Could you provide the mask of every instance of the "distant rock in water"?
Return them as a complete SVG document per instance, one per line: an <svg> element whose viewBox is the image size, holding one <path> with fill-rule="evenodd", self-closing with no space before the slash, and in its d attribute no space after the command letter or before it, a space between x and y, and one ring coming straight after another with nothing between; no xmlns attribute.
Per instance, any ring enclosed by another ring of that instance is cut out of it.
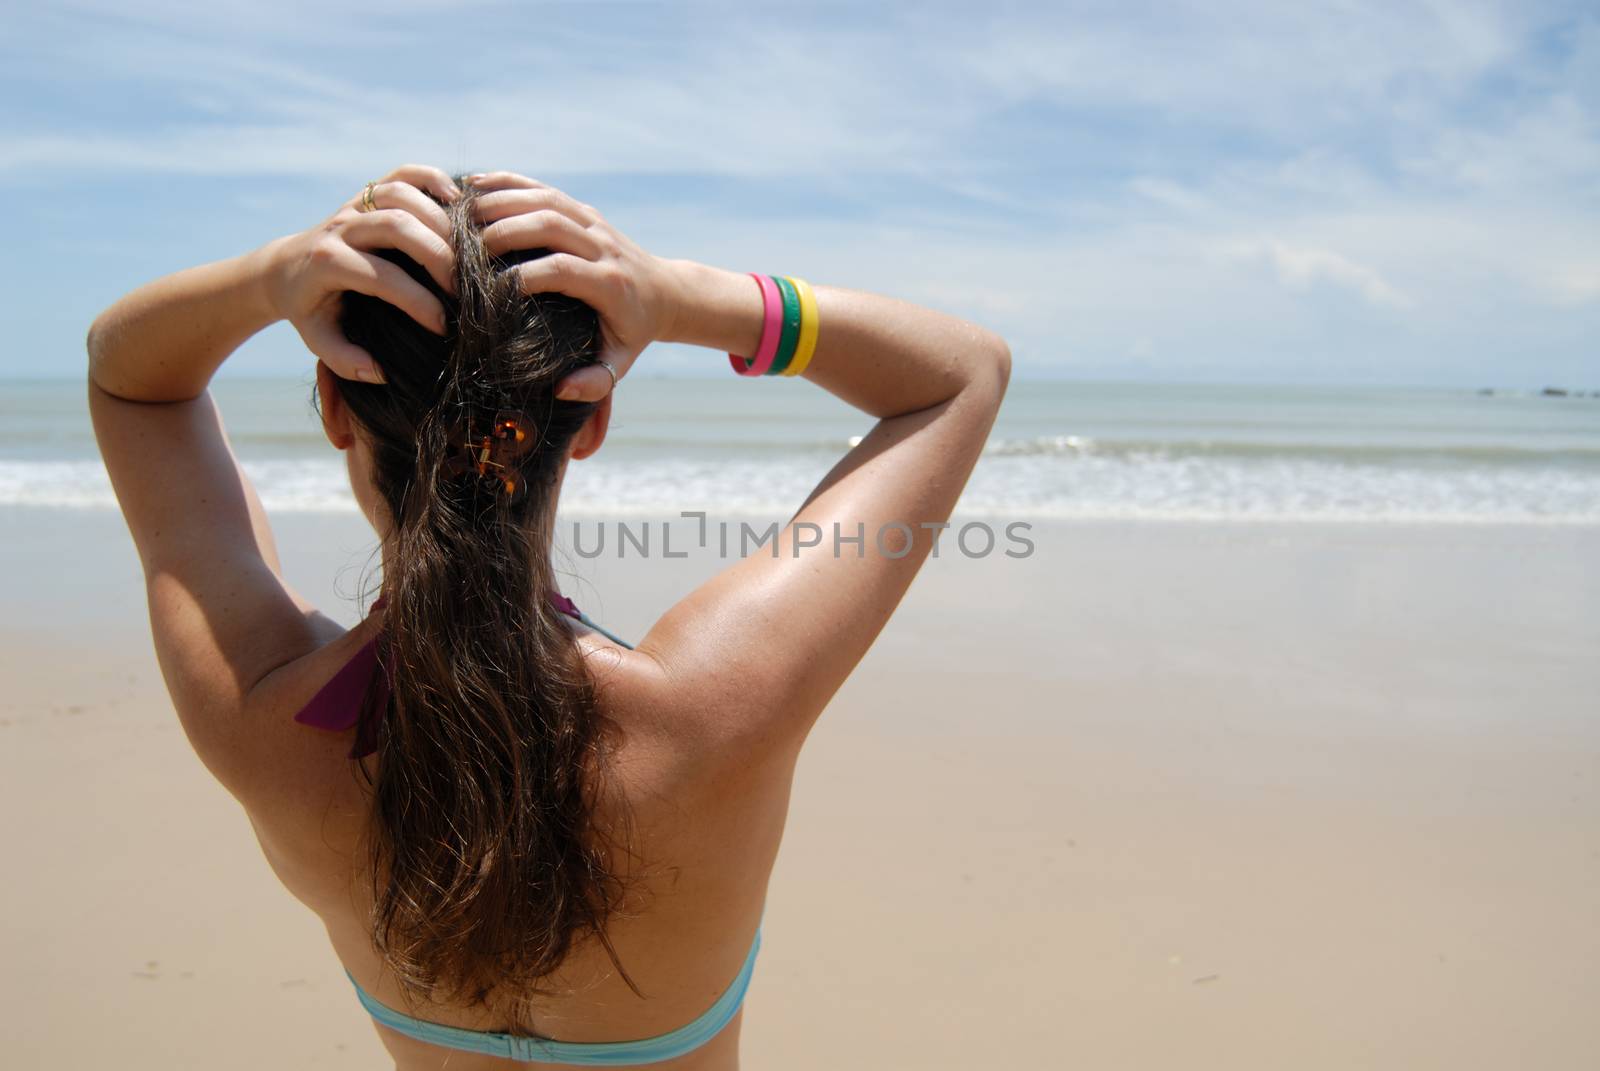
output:
<svg viewBox="0 0 1600 1071"><path fill-rule="evenodd" d="M1492 396L1496 392L1491 388L1481 388L1477 393L1481 396Z"/></svg>
<svg viewBox="0 0 1600 1071"><path fill-rule="evenodd" d="M1567 397L1569 392L1566 389L1548 386L1541 392L1543 396L1558 397Z"/></svg>

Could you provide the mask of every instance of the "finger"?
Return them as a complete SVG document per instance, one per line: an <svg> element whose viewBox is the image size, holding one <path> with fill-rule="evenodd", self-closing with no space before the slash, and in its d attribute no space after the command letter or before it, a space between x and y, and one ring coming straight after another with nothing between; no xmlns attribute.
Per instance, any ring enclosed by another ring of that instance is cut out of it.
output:
<svg viewBox="0 0 1600 1071"><path fill-rule="evenodd" d="M446 312L441 302L429 291L398 266L373 254L351 249L352 257L340 260L337 283L343 289L353 290L395 305L423 326L439 335L447 332Z"/></svg>
<svg viewBox="0 0 1600 1071"><path fill-rule="evenodd" d="M366 350L349 342L340 331L325 324L310 324L303 338L309 350L336 375L344 379L373 383L385 383L386 379L376 362Z"/></svg>
<svg viewBox="0 0 1600 1071"><path fill-rule="evenodd" d="M485 228L481 234L485 249L491 255L498 255L507 251L546 248L576 255L590 261L598 260L602 255L602 247L595 235L571 218L550 208L503 218Z"/></svg>
<svg viewBox="0 0 1600 1071"><path fill-rule="evenodd" d="M395 181L373 182L370 197L365 187L346 202L344 210L367 214L379 209L402 208L417 216L432 230L448 241L451 233L449 218L444 209L422 190L408 183Z"/></svg>
<svg viewBox="0 0 1600 1071"><path fill-rule="evenodd" d="M558 252L517 264L505 270L515 273L522 293L561 292L594 306L603 305L609 283L608 270L592 261L563 252Z"/></svg>
<svg viewBox="0 0 1600 1071"><path fill-rule="evenodd" d="M344 228L343 237L347 245L360 251L384 248L395 248L405 253L426 269L435 282L449 294L456 291L453 248L446 241L404 209L381 209L359 215L349 221Z"/></svg>
<svg viewBox="0 0 1600 1071"><path fill-rule="evenodd" d="M471 175L471 185L480 192L516 188L545 188L545 184L513 172L501 170Z"/></svg>
<svg viewBox="0 0 1600 1071"><path fill-rule="evenodd" d="M454 203L462 194L451 177L439 168L426 165L406 164L389 173L382 181L387 182L395 181L408 183L420 189L430 191L446 203Z"/></svg>
<svg viewBox="0 0 1600 1071"><path fill-rule="evenodd" d="M591 365L577 370L567 375L557 384L555 397L561 400L591 402L602 400L613 391L613 383L610 373L598 365Z"/></svg>
<svg viewBox="0 0 1600 1071"><path fill-rule="evenodd" d="M599 214L569 195L552 187L501 189L483 194L473 204L473 216L482 223L489 224L512 215L543 210L555 210L586 226L599 222Z"/></svg>
<svg viewBox="0 0 1600 1071"><path fill-rule="evenodd" d="M372 200L377 209L402 209L417 217L431 230L448 243L452 228L449 217L442 207L416 187L405 182L385 182L374 187ZM365 214L370 214L371 210L362 205L358 196L353 206Z"/></svg>

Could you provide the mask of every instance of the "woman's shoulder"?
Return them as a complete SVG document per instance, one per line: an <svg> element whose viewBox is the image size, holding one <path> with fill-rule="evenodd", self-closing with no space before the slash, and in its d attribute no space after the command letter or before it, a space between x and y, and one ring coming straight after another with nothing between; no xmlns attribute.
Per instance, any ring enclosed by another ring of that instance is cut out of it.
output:
<svg viewBox="0 0 1600 1071"><path fill-rule="evenodd" d="M317 637L325 641L286 662L262 679L250 693L243 716L246 721L232 766L240 771L228 787L255 820L277 821L325 809L333 795L352 783L351 743L356 707L343 702L341 697L359 697L375 664L374 648L378 630L376 620L371 616L347 630L330 621Z"/></svg>
<svg viewBox="0 0 1600 1071"><path fill-rule="evenodd" d="M632 650L620 647L601 634L587 631L579 636L579 645L596 686L601 714L619 730L623 746L616 752L617 769L636 796L666 800L671 807L720 806L732 795L746 795L763 784L785 782L784 771L792 769L798 750L791 737L778 733L764 739L749 732L750 719L731 709L725 682L687 678L647 642ZM742 701L759 704L761 696L747 693Z"/></svg>

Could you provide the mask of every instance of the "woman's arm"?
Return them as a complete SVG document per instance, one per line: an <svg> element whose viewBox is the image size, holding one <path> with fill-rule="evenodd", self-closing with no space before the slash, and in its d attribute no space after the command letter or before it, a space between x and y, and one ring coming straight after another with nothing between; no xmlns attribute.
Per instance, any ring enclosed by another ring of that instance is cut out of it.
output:
<svg viewBox="0 0 1600 1071"><path fill-rule="evenodd" d="M179 271L138 288L102 312L91 325L87 339L89 383L106 394L129 401L152 402L183 401L199 397L222 362L246 340L279 318L268 298L265 266L273 247L269 245L239 256Z"/></svg>
<svg viewBox="0 0 1600 1071"><path fill-rule="evenodd" d="M297 309L293 268L314 269L333 260L333 248L307 246L305 233L281 237L243 255L178 271L138 287L102 312L90 325L87 340L89 382L107 395L134 402L173 402L199 398L225 359L254 334L282 319L290 319L316 353L347 378L382 379L369 354L329 334L337 332L334 309L342 289L369 291L406 309L422 324L442 334L445 329L443 305L390 262L363 263L342 288L323 285L318 309ZM433 256L423 259L440 272L447 288L453 289L448 248L439 237Z"/></svg>
<svg viewBox="0 0 1600 1071"><path fill-rule="evenodd" d="M920 570L982 451L1009 380L1010 349L999 335L967 321L890 297L815 284L820 326L814 355L802 376L879 419L871 432L833 467L782 531L776 557L762 551L729 566L670 610L641 642L722 752L737 763L760 751L793 755L828 702L868 650ZM681 297L664 339L711 347L724 368L723 352L755 353L764 313L760 290L749 276L685 261L668 262ZM865 535L864 544L835 542L835 535ZM748 389L785 389L776 382L754 380ZM821 530L821 545L804 546Z"/></svg>
<svg viewBox="0 0 1600 1071"><path fill-rule="evenodd" d="M933 406L952 398L974 379L1009 368L1009 349L1000 337L980 326L920 306L870 293L824 286L816 287L820 323L828 332L818 338L816 354L803 376L858 408L878 418L895 417ZM666 262L678 282L679 299L674 306L674 320L665 326L661 341L687 343L729 353L755 353L761 337L763 310L759 289L750 276L684 260Z"/></svg>
<svg viewBox="0 0 1600 1071"><path fill-rule="evenodd" d="M368 356L342 340L333 316L341 291L364 288L427 319L439 301L397 267L365 250L400 246L449 278L449 247L406 207L427 199L410 181L450 181L440 173L403 169L378 189L397 212L358 212L354 199L326 222L240 256L181 271L141 286L100 313L87 333L89 409L99 447L145 573L154 645L180 720L202 760L237 795L263 773L259 759L266 730L247 715L251 693L271 671L343 632L288 587L282 576L270 528L252 484L240 468L206 386L224 359L251 335L280 318L290 319L318 356L353 373ZM400 288L371 261L394 270L407 285ZM423 247L425 231L437 248Z"/></svg>
<svg viewBox="0 0 1600 1071"><path fill-rule="evenodd" d="M239 466L207 386L216 369L241 342L278 318L263 296L266 248L183 271L142 286L101 313L88 333L88 404L97 442L144 571L154 647L176 711L196 754L227 788L245 798L251 774L245 704L256 683L288 659L337 635L339 630L285 584L272 534L255 489Z"/></svg>

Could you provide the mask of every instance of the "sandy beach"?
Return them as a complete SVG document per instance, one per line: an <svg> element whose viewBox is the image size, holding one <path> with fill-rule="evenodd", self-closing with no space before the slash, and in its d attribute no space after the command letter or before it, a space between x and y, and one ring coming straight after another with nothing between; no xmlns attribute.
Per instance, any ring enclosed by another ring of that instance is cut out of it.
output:
<svg viewBox="0 0 1600 1071"><path fill-rule="evenodd" d="M1600 647L1600 527L1083 521L1035 527L1032 558L943 556L928 566L887 633L817 727L802 763L744 1023L744 1064L765 1070L829 1067L1587 1068L1600 1048L1600 708L1594 652ZM377 1068L385 1056L314 918L275 883L238 808L193 757L171 711L151 652L136 562L119 516L106 510L0 510L0 570L7 579L0 647L0 828L9 866L0 893L4 1064L19 1068ZM596 619L632 638L716 561L585 560L567 590ZM346 621L371 538L355 515L289 514L275 524L291 581Z"/></svg>
<svg viewBox="0 0 1600 1071"><path fill-rule="evenodd" d="M352 493L376 470L412 565L504 565L503 529L457 538L456 477L511 490L475 526L530 516L563 448L556 551L562 595L628 642L736 556L692 540L693 518L774 531L824 483L864 514L955 510L942 546L808 738L764 912L737 1040L745 1071L1600 1071L1600 0L1283 3L781 4L114 4L19 4L7 22L0 188L10 206L0 369L0 863L0 1071L393 1071L391 1059L317 918L269 867L245 812L199 761L174 712L154 653L142 574L102 448L141 528L227 590L238 541L174 538L173 519L232 498L207 405L271 525L291 586L347 627L368 613L382 557ZM665 705L685 660L616 688L630 712L721 709L793 682L777 650L826 666L898 581L854 572L862 605L762 606L716 598L684 642L726 638L756 659L719 659ZM696 821L672 845L680 902L721 911L726 886L692 867L769 819L723 764L686 762L638 786ZM481 668L507 670L491 594L463 590L447 621L460 665L412 683L483 695ZM184 625L228 634L203 670L251 676L278 636L253 609L207 600ZM421 760L413 790L391 778L396 814L440 820L439 873L482 795L434 788ZM568 439L567 364L607 396L603 417ZM516 750L435 724L417 730L479 769ZM552 1034L616 1036L600 991ZM521 948L512 927L475 926L465 958ZM551 806L477 809L490 819L572 814ZM511 903L493 881L468 882L478 903ZM674 932L693 944L711 922L700 909ZM776 736L757 720L706 740ZM423 939L423 973L457 974ZM543 822L521 844L567 844ZM328 889L313 857L296 887ZM178 493L140 509L138 484ZM818 569L777 587L842 582Z"/></svg>

